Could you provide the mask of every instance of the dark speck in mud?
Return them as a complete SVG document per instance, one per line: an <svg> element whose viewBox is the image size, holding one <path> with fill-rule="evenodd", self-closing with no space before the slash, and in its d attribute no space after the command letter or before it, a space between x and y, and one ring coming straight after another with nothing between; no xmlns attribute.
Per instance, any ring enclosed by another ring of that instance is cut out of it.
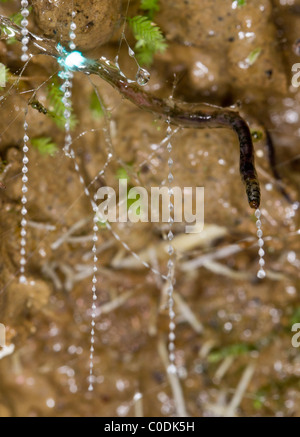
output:
<svg viewBox="0 0 300 437"><path fill-rule="evenodd" d="M150 171L148 170L150 170L148 165L146 164L144 164L141 168L141 173L144 173L142 174L147 173Z"/></svg>
<svg viewBox="0 0 300 437"><path fill-rule="evenodd" d="M273 72L271 68L270 70L266 70L265 72L269 79L270 78L271 78L273 74Z"/></svg>
<svg viewBox="0 0 300 437"><path fill-rule="evenodd" d="M153 378L159 383L162 383L165 379L164 374L158 371L156 371L152 373Z"/></svg>

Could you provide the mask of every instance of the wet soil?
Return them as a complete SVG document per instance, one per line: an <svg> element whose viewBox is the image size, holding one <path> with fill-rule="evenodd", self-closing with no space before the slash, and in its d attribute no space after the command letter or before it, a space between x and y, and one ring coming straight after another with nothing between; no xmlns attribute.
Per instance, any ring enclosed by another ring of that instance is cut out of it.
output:
<svg viewBox="0 0 300 437"><path fill-rule="evenodd" d="M95 364L95 393L87 393L91 283L92 211L71 161L63 156L63 132L47 117L30 107L28 113L30 138L50 136L60 147L54 156L43 156L37 149L30 148L28 207L30 223L28 228L29 282L26 286L18 283L23 109L28 99L26 91L37 88L57 70L56 62L41 55L32 59L18 87L14 87L1 107L0 128L0 180L7 188L0 190L0 322L7 326L7 345L14 345L14 353L0 359L0 416L131 416L141 413L133 395L139 391L143 396L142 406L144 416L175 416L176 407L160 350L167 344L168 317L162 279L146 269L104 228L99 233L99 261ZM177 325L176 356L186 409L190 416L219 416L230 414L241 416L300 416L300 349L292 347L292 324L300 321L300 270L299 214L280 192L271 171L265 136L255 142L256 164L262 191L263 228L265 236L267 278L260 282L256 277L258 263L255 221L240 181L238 141L234 133L226 129L180 130L173 136L174 183L181 187L205 186L205 232L202 240L186 243L183 225L176 224L173 229L178 242L176 261L176 292L188 307L177 301ZM269 130L276 148L277 164L285 188L295 203L299 198L300 91L291 85L292 65L300 61L293 49L300 25L300 1L254 0L234 9L231 1L213 0L192 0L161 0L161 9L155 19L167 37L169 48L164 54L157 55L151 70L151 80L145 89L164 97L170 96L176 74L175 99L237 107L254 131ZM143 112L124 100L99 78L93 78L108 111L115 156L102 178L97 180L92 193L102 185L118 186L118 171L127 164L130 185L159 186L168 174L167 152L159 145L165 136L165 125L151 114ZM74 133L74 147L81 171L88 185L106 162L105 117L93 118L90 107L93 89L88 78L77 74L74 81L73 103L78 123ZM96 12L77 0L87 21L94 14L94 26L79 33L77 43L88 56L114 58L118 51L120 32L118 28L127 3L123 2L121 16L117 2L91 2ZM165 234L164 227L157 224L113 224L113 228L129 246L165 274L168 256L162 249ZM34 33L52 35L59 40L66 38L67 8L63 2L34 1L30 25ZM20 46L0 44L0 61L16 73L20 67ZM245 370L251 365L254 373L236 409L230 411L230 404ZM119 61L128 76L135 78L136 66L128 56L128 49L123 44ZM17 10L18 1L1 4L1 13L8 16ZM77 223L79 228L61 244L54 244ZM129 12L132 16L138 12L138 1L132 1ZM47 91L43 86L38 93L39 100L45 103ZM259 55L252 66L247 62L255 50ZM88 26L82 17L78 15L78 26ZM128 42L135 44L128 32ZM237 252L229 251L233 244Z"/></svg>

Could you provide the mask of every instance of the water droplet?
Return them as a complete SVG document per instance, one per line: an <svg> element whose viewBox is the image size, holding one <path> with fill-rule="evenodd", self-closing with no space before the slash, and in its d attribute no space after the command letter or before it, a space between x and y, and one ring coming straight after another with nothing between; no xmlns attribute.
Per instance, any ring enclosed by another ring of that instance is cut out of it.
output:
<svg viewBox="0 0 300 437"><path fill-rule="evenodd" d="M263 257L265 254L264 250L261 248L260 248L258 253L260 257Z"/></svg>
<svg viewBox="0 0 300 437"><path fill-rule="evenodd" d="M169 246L168 249L168 254L171 255L174 253L174 248L171 246Z"/></svg>
<svg viewBox="0 0 300 437"><path fill-rule="evenodd" d="M262 279L266 277L266 272L262 269L260 269L257 274L257 277L260 279Z"/></svg>
<svg viewBox="0 0 300 437"><path fill-rule="evenodd" d="M128 53L130 57L134 57L135 56L135 52L129 47L128 49Z"/></svg>
<svg viewBox="0 0 300 437"><path fill-rule="evenodd" d="M168 268L170 269L173 268L174 264L172 260L169 260L167 266L168 264Z"/></svg>
<svg viewBox="0 0 300 437"><path fill-rule="evenodd" d="M174 236L172 231L169 231L168 235L168 239L171 241L172 240Z"/></svg>
<svg viewBox="0 0 300 437"><path fill-rule="evenodd" d="M20 276L19 281L19 282L24 284L24 283L28 282L26 280L26 277L24 276Z"/></svg>
<svg viewBox="0 0 300 437"><path fill-rule="evenodd" d="M176 374L177 372L176 366L173 364L172 364L168 366L168 370L167 368L169 374Z"/></svg>
<svg viewBox="0 0 300 437"><path fill-rule="evenodd" d="M172 182L174 178L172 174L173 173L169 173L168 177L168 181L171 183Z"/></svg>
<svg viewBox="0 0 300 437"><path fill-rule="evenodd" d="M149 82L150 78L151 77L149 72L146 70L142 68L139 68L136 76L136 80L139 86L144 86Z"/></svg>

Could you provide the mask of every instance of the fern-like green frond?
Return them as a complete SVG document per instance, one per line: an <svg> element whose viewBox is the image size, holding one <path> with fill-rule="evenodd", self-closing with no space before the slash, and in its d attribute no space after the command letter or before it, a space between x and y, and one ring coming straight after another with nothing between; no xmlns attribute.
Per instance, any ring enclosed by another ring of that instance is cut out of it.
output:
<svg viewBox="0 0 300 437"><path fill-rule="evenodd" d="M34 147L38 150L41 155L54 155L58 150L58 148L56 144L51 138L47 137L37 137L39 138L35 138L31 139L31 143L33 147Z"/></svg>
<svg viewBox="0 0 300 437"><path fill-rule="evenodd" d="M149 17L139 15L129 19L129 24L135 37L137 41L135 48L137 52L137 55L141 63L148 65L151 64L153 56L156 52L163 52L167 49L167 44L161 30L157 25L153 23Z"/></svg>
<svg viewBox="0 0 300 437"><path fill-rule="evenodd" d="M155 24L147 17L139 15L129 19L129 23L135 36L137 40L142 42L145 44L150 44L154 46L158 49L163 46L164 48L166 45L165 40L159 27Z"/></svg>
<svg viewBox="0 0 300 437"><path fill-rule="evenodd" d="M24 17L22 16L20 12L16 12L18 13L12 14L10 18L15 24L19 26L21 25L21 21L22 21Z"/></svg>
<svg viewBox="0 0 300 437"><path fill-rule="evenodd" d="M160 7L159 6L159 0L141 0L141 4L140 8L145 11L147 11L147 16L152 19L155 13L159 11Z"/></svg>

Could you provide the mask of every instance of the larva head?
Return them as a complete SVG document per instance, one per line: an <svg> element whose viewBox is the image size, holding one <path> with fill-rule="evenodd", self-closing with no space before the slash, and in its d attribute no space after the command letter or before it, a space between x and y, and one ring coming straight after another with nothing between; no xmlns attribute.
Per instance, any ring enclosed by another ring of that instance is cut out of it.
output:
<svg viewBox="0 0 300 437"><path fill-rule="evenodd" d="M260 204L261 195L260 192L260 188L259 183L257 179L247 179L245 182L246 186L246 190L248 201L249 204L252 209L256 209L259 208Z"/></svg>

